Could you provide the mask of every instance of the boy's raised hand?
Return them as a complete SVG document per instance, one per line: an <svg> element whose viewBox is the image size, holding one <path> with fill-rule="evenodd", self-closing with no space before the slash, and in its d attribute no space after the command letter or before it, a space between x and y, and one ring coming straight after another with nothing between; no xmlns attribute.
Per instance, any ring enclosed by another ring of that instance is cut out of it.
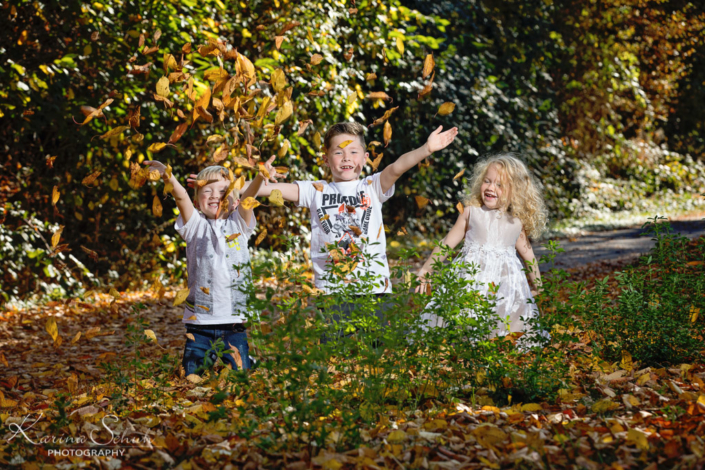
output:
<svg viewBox="0 0 705 470"><path fill-rule="evenodd" d="M429 152L432 153L443 149L453 142L458 133L457 127L454 127L444 132L441 132L444 126L440 125L435 131L431 133L427 140L426 144Z"/></svg>
<svg viewBox="0 0 705 470"><path fill-rule="evenodd" d="M276 168L272 165L277 155L272 155L269 159L262 163L260 163L266 172L266 174L262 172L264 179L264 185L267 186L268 182L277 183L277 178L283 177L284 175L277 173ZM268 173L269 177L266 176Z"/></svg>
<svg viewBox="0 0 705 470"><path fill-rule="evenodd" d="M162 163L158 161L150 160L146 160L141 163L150 167L150 170L154 170L159 171L160 175L163 176L166 170L166 166Z"/></svg>

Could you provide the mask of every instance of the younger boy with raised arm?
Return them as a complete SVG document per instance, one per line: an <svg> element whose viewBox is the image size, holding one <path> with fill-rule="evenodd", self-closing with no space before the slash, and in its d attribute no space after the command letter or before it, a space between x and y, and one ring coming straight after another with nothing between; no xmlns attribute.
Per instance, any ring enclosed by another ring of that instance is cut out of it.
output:
<svg viewBox="0 0 705 470"><path fill-rule="evenodd" d="M247 241L254 231L256 223L252 208L246 208L239 204L238 191L231 182L229 170L221 166L210 166L198 173L194 186L194 203L190 198L188 192L173 175L166 175L166 167L158 161L144 161L151 169L159 171L167 185L173 186L172 193L180 213L175 225L177 231L187 243L186 247L189 294L185 302L183 322L186 326L188 337L185 347L182 364L186 375L194 374L204 362L205 355L211 351L211 364L214 360L213 344L221 338L224 348L233 352L222 356L236 370L240 361L242 369L250 369L249 350L245 326L247 307L247 296L242 288L245 282L250 282L250 260ZM263 182L267 185L267 179L260 173L242 193L242 198L255 197ZM270 175L276 175L270 160L264 166Z"/></svg>
<svg viewBox="0 0 705 470"><path fill-rule="evenodd" d="M368 157L364 137L365 127L358 123L342 122L330 127L324 137L324 162L330 169L333 181L297 181L293 183L276 183L261 188L258 195L267 196L275 189L281 190L284 199L310 209L312 238L311 243L311 253L316 287L326 293L331 291L326 273L333 262L340 262L338 254L355 255L352 245L359 247L366 245L365 256L371 256L371 262L357 264L356 271L366 270L375 276L372 292L376 294L391 293L390 273L386 253L386 240L384 232L381 205L394 194L394 184L400 176L436 151L442 150L452 142L457 134L457 127L441 133L442 125L434 131L423 146L403 155L382 171L360 179L360 174ZM337 247L335 260L331 255L331 246Z"/></svg>

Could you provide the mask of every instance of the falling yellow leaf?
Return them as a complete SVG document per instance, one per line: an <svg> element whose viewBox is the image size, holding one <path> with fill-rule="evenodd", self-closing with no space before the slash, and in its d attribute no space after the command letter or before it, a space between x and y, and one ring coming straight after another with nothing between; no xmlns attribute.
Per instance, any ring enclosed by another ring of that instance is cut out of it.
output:
<svg viewBox="0 0 705 470"><path fill-rule="evenodd" d="M377 238L378 239L379 239L381 235L384 228L384 225L380 225L380 227L378 231Z"/></svg>
<svg viewBox="0 0 705 470"><path fill-rule="evenodd" d="M275 39L275 46L278 51L281 47L281 43L282 44L284 40L284 36L276 36Z"/></svg>
<svg viewBox="0 0 705 470"><path fill-rule="evenodd" d="M329 214L325 214L324 216L319 219L322 221L329 220L330 216Z"/></svg>
<svg viewBox="0 0 705 470"><path fill-rule="evenodd" d="M49 317L46 322L45 327L46 331L49 333L52 338L52 340L56 341L59 334L58 331L58 327L56 321L54 317Z"/></svg>
<svg viewBox="0 0 705 470"><path fill-rule="evenodd" d="M461 171L456 174L453 178L453 180L457 180L458 179L464 174L465 170L464 167Z"/></svg>
<svg viewBox="0 0 705 470"><path fill-rule="evenodd" d="M316 150L319 150L321 145L321 136L319 132L316 132L313 137L313 142Z"/></svg>
<svg viewBox="0 0 705 470"><path fill-rule="evenodd" d="M167 77L163 76L158 81L156 85L156 89L157 95L167 98L170 92L169 84L169 80Z"/></svg>
<svg viewBox="0 0 705 470"><path fill-rule="evenodd" d="M238 179L234 181L234 189L241 190L244 186L245 182L245 178L244 175L241 175Z"/></svg>
<svg viewBox="0 0 705 470"><path fill-rule="evenodd" d="M60 193L57 186L55 186L53 187L52 196L52 205L56 205L56 204L60 197Z"/></svg>
<svg viewBox="0 0 705 470"><path fill-rule="evenodd" d="M339 144L339 148L343 149L353 142L353 140L347 140Z"/></svg>
<svg viewBox="0 0 705 470"><path fill-rule="evenodd" d="M439 108L437 112L437 115L439 115L443 116L451 114L454 110L456 105L452 102L444 102Z"/></svg>
<svg viewBox="0 0 705 470"><path fill-rule="evenodd" d="M464 212L464 207L462 203L463 202L459 202L456 206L457 209L460 214L463 214Z"/></svg>
<svg viewBox="0 0 705 470"><path fill-rule="evenodd" d="M255 241L255 246L257 246L263 241L267 234L267 230L268 229L264 228L257 237L257 238Z"/></svg>
<svg viewBox="0 0 705 470"><path fill-rule="evenodd" d="M424 79L431 74L435 66L435 62L433 56L433 54L429 54L425 57L424 64L422 74L422 78Z"/></svg>
<svg viewBox="0 0 705 470"><path fill-rule="evenodd" d="M200 287L200 288L204 294L209 295L210 295L210 289L207 287L202 287L204 286Z"/></svg>
<svg viewBox="0 0 705 470"><path fill-rule="evenodd" d="M162 215L163 208L158 196L155 195L153 199L152 210L154 216L157 217L161 217Z"/></svg>
<svg viewBox="0 0 705 470"><path fill-rule="evenodd" d="M277 154L278 158L283 158L287 153L290 147L290 141L287 139L285 139Z"/></svg>
<svg viewBox="0 0 705 470"><path fill-rule="evenodd" d="M186 337L192 341L196 342L195 341L195 338L193 334L189 333L186 333Z"/></svg>
<svg viewBox="0 0 705 470"><path fill-rule="evenodd" d="M58 244L60 240L61 234L64 228L63 224L53 233L51 240L51 245L52 249L56 247Z"/></svg>
<svg viewBox="0 0 705 470"><path fill-rule="evenodd" d="M434 72L431 77L429 83L425 85L423 89L419 92L417 99L421 99L427 95L430 94L433 88L433 81L435 77L435 72Z"/></svg>
<svg viewBox="0 0 705 470"><path fill-rule="evenodd" d="M251 210L261 205L259 201L258 201L253 197L248 197L241 201L240 203L241 207L246 210Z"/></svg>
<svg viewBox="0 0 705 470"><path fill-rule="evenodd" d="M384 92L371 92L365 97L368 99L381 99L387 101L391 101L392 99L391 97Z"/></svg>
<svg viewBox="0 0 705 470"><path fill-rule="evenodd" d="M415 196L415 200L420 210L421 209L423 209L428 203L429 201L430 200L422 196Z"/></svg>
<svg viewBox="0 0 705 470"><path fill-rule="evenodd" d="M97 170L87 176L82 180L82 184L88 186L92 184L98 177L101 173L101 171Z"/></svg>
<svg viewBox="0 0 705 470"><path fill-rule="evenodd" d="M241 235L240 233L236 233L227 236L226 239L227 242L231 242L233 241Z"/></svg>
<svg viewBox="0 0 705 470"><path fill-rule="evenodd" d="M377 171L378 168L382 158L383 158L384 153L379 153L374 160L367 159L367 163L373 168L373 171Z"/></svg>
<svg viewBox="0 0 705 470"><path fill-rule="evenodd" d="M78 342L81 337L82 334L81 331L78 331L74 337L71 342L71 344L76 344L74 343Z"/></svg>
<svg viewBox="0 0 705 470"><path fill-rule="evenodd" d="M377 77L376 73L367 73L365 79L367 81L372 81L376 79L377 79Z"/></svg>
<svg viewBox="0 0 705 470"><path fill-rule="evenodd" d="M167 143L157 142L159 143L155 143L151 144L148 148L148 152L149 151L153 153L157 153L159 152L166 147Z"/></svg>
<svg viewBox="0 0 705 470"><path fill-rule="evenodd" d="M317 65L323 60L323 56L319 54L313 54L310 61L311 65Z"/></svg>
<svg viewBox="0 0 705 470"><path fill-rule="evenodd" d="M177 306L184 302L188 297L190 293L190 289L188 288L184 288L186 289L179 290L176 294L174 300L173 306Z"/></svg>
<svg viewBox="0 0 705 470"><path fill-rule="evenodd" d="M403 39L399 36L397 36L396 41L396 47L399 52L399 53L403 55L405 50Z"/></svg>
<svg viewBox="0 0 705 470"><path fill-rule="evenodd" d="M279 126L284 122L292 115L293 111L293 103L289 100L278 110L275 119L275 126Z"/></svg>
<svg viewBox="0 0 705 470"><path fill-rule="evenodd" d="M323 192L324 188L324 185L321 183L313 183L314 188L318 191L321 192Z"/></svg>
<svg viewBox="0 0 705 470"><path fill-rule="evenodd" d="M689 312L690 318L691 323L695 323L697 321L699 314L700 308L697 308L693 305L692 305Z"/></svg>
<svg viewBox="0 0 705 470"><path fill-rule="evenodd" d="M271 204L275 206L280 207L284 205L284 201L283 196L281 191L277 189L273 189L268 199Z"/></svg>
<svg viewBox="0 0 705 470"><path fill-rule="evenodd" d="M99 137L101 140L105 140L118 135L122 133L126 130L131 126L117 126Z"/></svg>
<svg viewBox="0 0 705 470"><path fill-rule="evenodd" d="M383 133L384 144L385 148L387 147L389 142L391 141L392 135L392 128L389 122L390 121L385 121Z"/></svg>
<svg viewBox="0 0 705 470"><path fill-rule="evenodd" d="M355 103L355 102L357 99L357 92L352 91L347 97L346 102L348 107Z"/></svg>

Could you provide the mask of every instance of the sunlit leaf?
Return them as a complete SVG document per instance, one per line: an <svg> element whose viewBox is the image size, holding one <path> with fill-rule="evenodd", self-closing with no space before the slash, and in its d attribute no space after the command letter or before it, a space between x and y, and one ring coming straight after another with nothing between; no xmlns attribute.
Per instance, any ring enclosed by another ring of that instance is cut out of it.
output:
<svg viewBox="0 0 705 470"><path fill-rule="evenodd" d="M83 185L88 186L90 185L100 176L101 172L100 170L96 170L84 178L83 177L82 183Z"/></svg>
<svg viewBox="0 0 705 470"><path fill-rule="evenodd" d="M56 205L60 197L60 193L58 189L58 186L54 186L52 192L52 205Z"/></svg>
<svg viewBox="0 0 705 470"><path fill-rule="evenodd" d="M287 85L286 77L282 69L275 69L272 73L270 79L270 83L276 93L284 89Z"/></svg>
<svg viewBox="0 0 705 470"><path fill-rule="evenodd" d="M432 73L435 67L435 61L433 55L434 54L427 54L424 61L424 64L422 72L422 78L424 79Z"/></svg>
<svg viewBox="0 0 705 470"><path fill-rule="evenodd" d="M379 99L387 101L391 101L392 99L391 97L384 92L370 92L366 97L366 99Z"/></svg>
<svg viewBox="0 0 705 470"><path fill-rule="evenodd" d="M415 196L415 200L419 209L423 209L429 202L429 199L426 198L422 196Z"/></svg>
<svg viewBox="0 0 705 470"><path fill-rule="evenodd" d="M153 199L152 208L153 215L156 217L161 217L163 208L158 196L155 195Z"/></svg>
<svg viewBox="0 0 705 470"><path fill-rule="evenodd" d="M275 39L275 46L277 50L279 50L284 40L284 36L276 36Z"/></svg>
<svg viewBox="0 0 705 470"><path fill-rule="evenodd" d="M351 92L348 96L346 100L346 103L348 107L355 103L355 102L357 99L357 92Z"/></svg>
<svg viewBox="0 0 705 470"><path fill-rule="evenodd" d="M455 108L455 104L451 102L444 102L439 108L437 112L437 115L439 115L443 116L451 114L454 110Z"/></svg>
<svg viewBox="0 0 705 470"><path fill-rule="evenodd" d="M371 128L381 124L388 120L391 116L399 107L395 107L385 111L385 112L383 116L377 119L371 124L367 127Z"/></svg>
<svg viewBox="0 0 705 470"><path fill-rule="evenodd" d="M321 183L313 183L314 188L318 191L321 192L324 190L324 185Z"/></svg>
<svg viewBox="0 0 705 470"><path fill-rule="evenodd" d="M177 142L182 136L188 128L188 122L184 122L179 124L171 135L169 139L168 143L173 144Z"/></svg>
<svg viewBox="0 0 705 470"><path fill-rule="evenodd" d="M148 148L148 152L149 151L153 153L157 153L164 149L167 145L166 143L159 142L151 144Z"/></svg>
<svg viewBox="0 0 705 470"><path fill-rule="evenodd" d="M161 77L158 81L156 85L156 92L158 95L167 98L170 92L169 83L169 79L166 77Z"/></svg>
<svg viewBox="0 0 705 470"><path fill-rule="evenodd" d="M319 54L314 54L313 56L312 54L310 61L311 65L317 65L323 60L323 56Z"/></svg>
<svg viewBox="0 0 705 470"><path fill-rule="evenodd" d="M433 73L430 80L428 84L425 85L423 89L419 92L417 99L421 99L431 93L433 86L433 81L435 76L435 72L433 72Z"/></svg>
<svg viewBox="0 0 705 470"><path fill-rule="evenodd" d="M101 140L105 140L110 138L121 134L126 130L130 128L130 126L117 126L99 137Z"/></svg>
<svg viewBox="0 0 705 470"><path fill-rule="evenodd" d="M399 53L403 55L405 50L404 46L404 42L403 39L399 36L397 36L396 39L396 47Z"/></svg>
<svg viewBox="0 0 705 470"><path fill-rule="evenodd" d="M458 179L464 174L465 170L464 167L461 171L456 174L453 178L453 180L457 180Z"/></svg>
<svg viewBox="0 0 705 470"><path fill-rule="evenodd" d="M390 121L385 121L384 126L383 136L384 144L385 148L386 148L391 140L392 136L392 128L389 122Z"/></svg>
<svg viewBox="0 0 705 470"><path fill-rule="evenodd" d="M267 234L267 230L265 227L259 234L256 239L254 244L257 246L263 241Z"/></svg>
<svg viewBox="0 0 705 470"><path fill-rule="evenodd" d="M190 293L190 289L189 288L185 288L178 291L177 292L174 299L173 306L177 306L184 302L188 297Z"/></svg>
<svg viewBox="0 0 705 470"><path fill-rule="evenodd" d="M153 330L149 329L145 329L143 332L145 336L152 340L152 341L156 343L158 342L157 339L156 335Z"/></svg>
<svg viewBox="0 0 705 470"><path fill-rule="evenodd" d="M275 119L275 124L276 126L280 125L288 119L292 115L293 111L293 104L291 101L287 101L277 112Z"/></svg>
<svg viewBox="0 0 705 470"><path fill-rule="evenodd" d="M343 149L353 142L353 140L346 140L339 144L339 148Z"/></svg>
<svg viewBox="0 0 705 470"><path fill-rule="evenodd" d="M248 197L246 198L240 202L241 207L246 210L252 210L262 204L253 197Z"/></svg>
<svg viewBox="0 0 705 470"><path fill-rule="evenodd" d="M456 208L460 214L463 214L464 212L464 207L462 202L458 202L458 205L457 203Z"/></svg>

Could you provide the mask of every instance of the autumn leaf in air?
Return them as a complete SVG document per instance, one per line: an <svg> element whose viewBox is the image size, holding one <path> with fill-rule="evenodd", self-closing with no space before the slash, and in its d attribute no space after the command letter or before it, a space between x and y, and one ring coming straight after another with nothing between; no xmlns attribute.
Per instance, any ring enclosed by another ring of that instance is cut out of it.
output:
<svg viewBox="0 0 705 470"><path fill-rule="evenodd" d="M389 122L390 121L385 121L383 134L384 144L385 148L386 148L391 140L392 136L392 128Z"/></svg>
<svg viewBox="0 0 705 470"><path fill-rule="evenodd" d="M420 210L421 209L423 209L428 203L429 201L430 200L422 196L415 196L415 200Z"/></svg>
<svg viewBox="0 0 705 470"><path fill-rule="evenodd" d="M281 191L277 189L271 191L271 193L268 199L271 204L275 206L280 207L284 205L284 201L283 196Z"/></svg>
<svg viewBox="0 0 705 470"><path fill-rule="evenodd" d="M465 170L464 167L461 171L456 174L453 178L453 180L457 180L458 179L464 174Z"/></svg>
<svg viewBox="0 0 705 470"><path fill-rule="evenodd" d="M240 202L240 205L246 210L252 210L262 204L253 197L248 197L246 198Z"/></svg>
<svg viewBox="0 0 705 470"><path fill-rule="evenodd" d="M436 114L437 115L439 115L443 116L451 114L454 110L455 108L455 104L451 102L444 102L439 108Z"/></svg>
<svg viewBox="0 0 705 470"><path fill-rule="evenodd" d="M432 73L435 67L435 63L434 59L433 54L427 54L425 58L424 63L422 74L422 78L424 79Z"/></svg>

